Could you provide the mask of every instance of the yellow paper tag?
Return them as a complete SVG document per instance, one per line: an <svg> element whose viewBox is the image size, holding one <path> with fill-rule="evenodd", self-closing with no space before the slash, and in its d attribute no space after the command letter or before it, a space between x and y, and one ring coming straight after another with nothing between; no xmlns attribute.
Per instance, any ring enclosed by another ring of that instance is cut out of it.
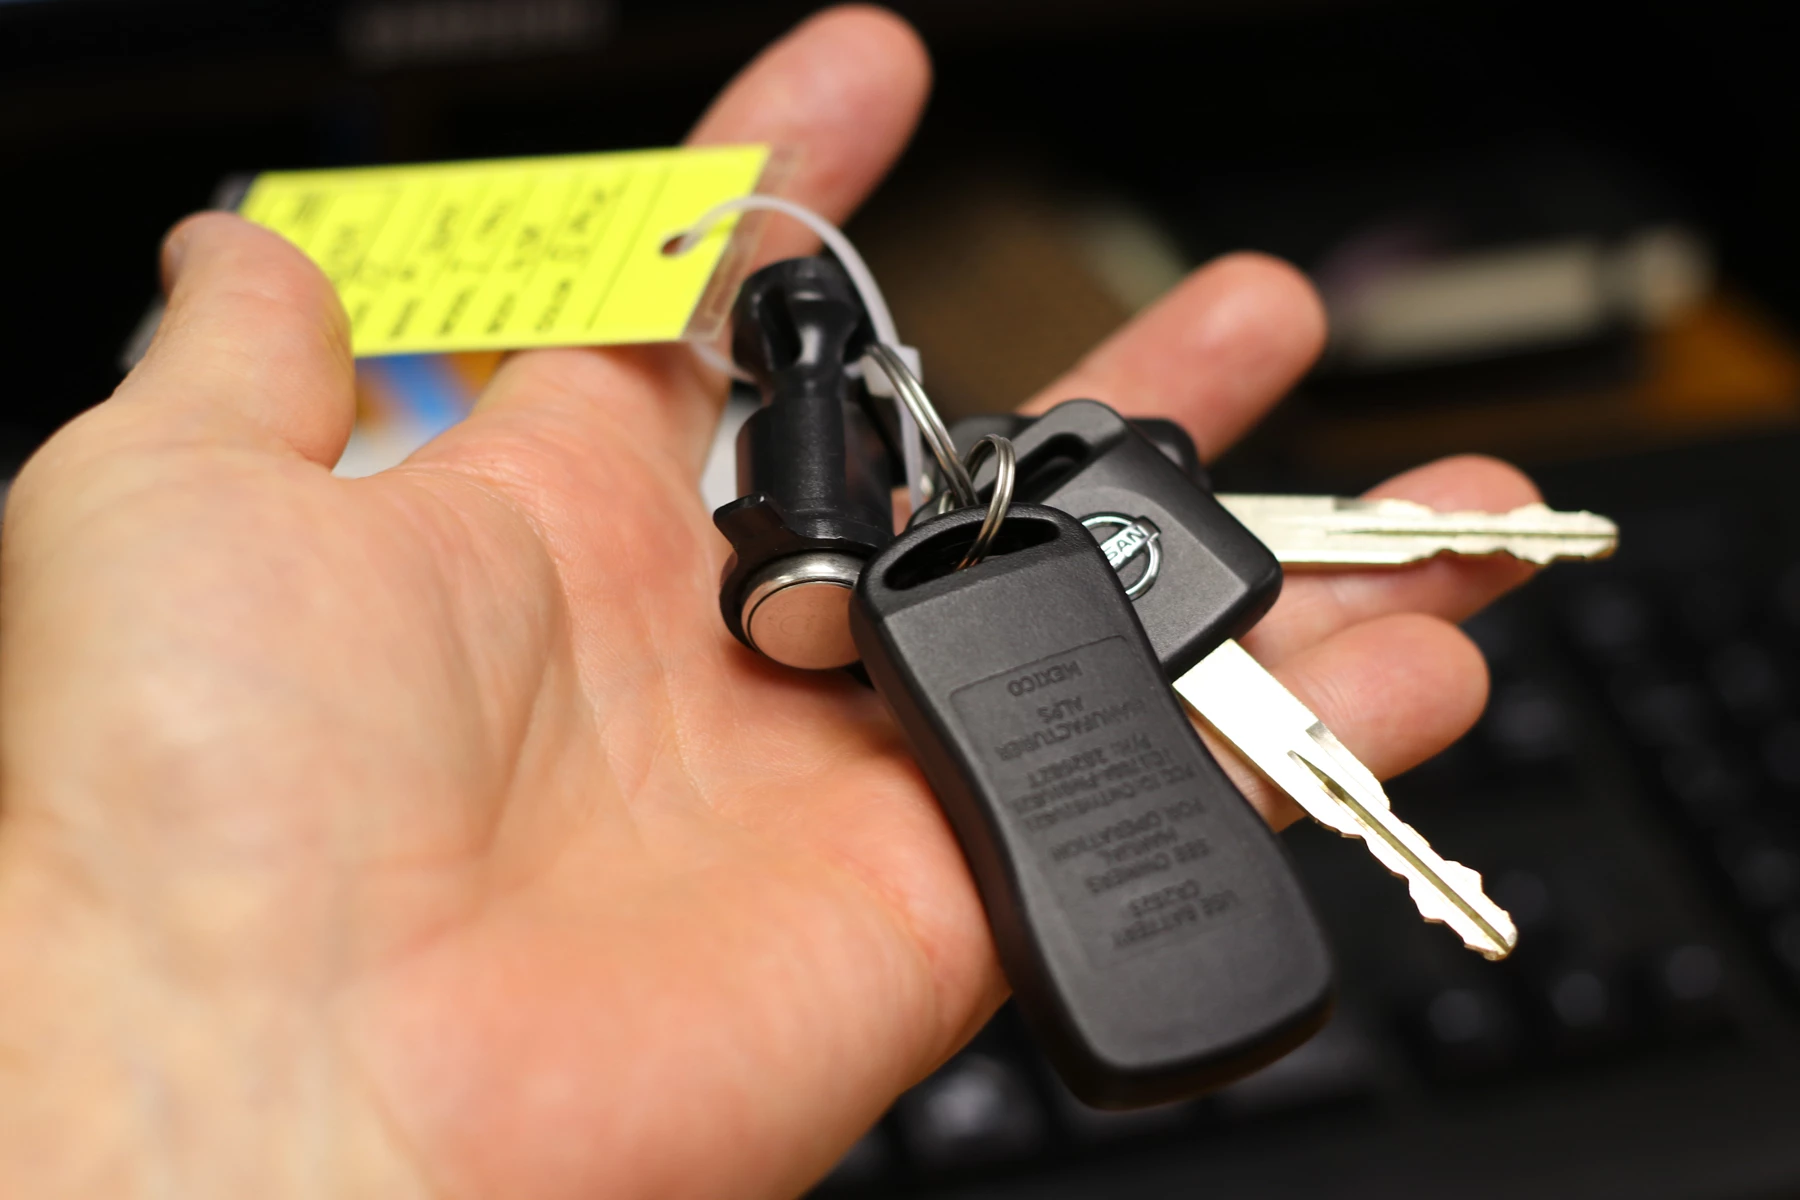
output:
<svg viewBox="0 0 1800 1200"><path fill-rule="evenodd" d="M728 218L684 256L666 256L662 247L713 205L754 192L771 157L768 146L731 146L356 169L266 173L256 178L240 207L241 214L286 236L319 263L337 288L352 322L354 350L360 356L672 341L684 336L736 226Z"/></svg>

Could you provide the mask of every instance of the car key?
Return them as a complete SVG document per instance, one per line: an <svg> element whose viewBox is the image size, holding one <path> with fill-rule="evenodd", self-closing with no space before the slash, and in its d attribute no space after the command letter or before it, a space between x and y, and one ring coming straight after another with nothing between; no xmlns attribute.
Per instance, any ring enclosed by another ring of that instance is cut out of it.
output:
<svg viewBox="0 0 1800 1200"><path fill-rule="evenodd" d="M1601 558L1611 554L1617 545L1618 527L1607 518L1587 511L1559 512L1537 502L1502 513L1435 511L1424 505L1400 499L1356 499L1330 496L1219 494L1216 499L1289 566L1365 567L1407 564L1444 554L1467 556L1505 554L1540 566L1561 560Z"/></svg>
<svg viewBox="0 0 1800 1200"><path fill-rule="evenodd" d="M1070 1090L1091 1106L1126 1107L1170 1101L1230 1081L1280 1056L1319 1029L1330 1014L1333 972L1326 941L1282 845L1216 764L1172 695L1132 605L1086 528L1059 510L1016 503L986 557L966 570L955 569L987 515L975 506L917 524L867 564L852 600L851 629L869 677L893 709L964 850L1021 1009Z"/></svg>
<svg viewBox="0 0 1800 1200"><path fill-rule="evenodd" d="M1311 495L1234 494L1220 492L1214 498L1270 550L1283 567L1369 567L1402 565L1442 555L1477 556L1504 554L1535 564L1605 558L1617 548L1618 529L1610 519L1587 511L1558 511L1541 504L1528 504L1503 513L1437 511L1412 501ZM1129 423L1203 488L1212 488L1191 438L1176 422L1158 418L1133 418ZM958 422L952 432L959 448L990 432L1014 438L1031 420L1014 414L983 414Z"/></svg>
<svg viewBox="0 0 1800 1200"><path fill-rule="evenodd" d="M1233 641L1267 610L1280 586L1274 556L1216 500L1117 413L1096 401L1069 401L1016 432L1020 497L1069 511L1096 535L1136 607L1174 688L1194 711L1315 819L1340 833L1363 839L1374 857L1405 882L1423 917L1446 924L1471 948L1494 960L1508 955L1518 939L1513 921L1484 892L1477 872L1439 857L1420 834L1397 818L1378 782L1307 708Z"/></svg>

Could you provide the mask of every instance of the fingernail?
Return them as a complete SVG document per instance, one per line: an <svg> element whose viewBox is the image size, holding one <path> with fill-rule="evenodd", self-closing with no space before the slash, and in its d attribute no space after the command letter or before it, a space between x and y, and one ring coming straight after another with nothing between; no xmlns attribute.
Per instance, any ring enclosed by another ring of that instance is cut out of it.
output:
<svg viewBox="0 0 1800 1200"><path fill-rule="evenodd" d="M171 290L181 273L191 238L191 222L183 220L166 238L162 248L162 273L165 292Z"/></svg>

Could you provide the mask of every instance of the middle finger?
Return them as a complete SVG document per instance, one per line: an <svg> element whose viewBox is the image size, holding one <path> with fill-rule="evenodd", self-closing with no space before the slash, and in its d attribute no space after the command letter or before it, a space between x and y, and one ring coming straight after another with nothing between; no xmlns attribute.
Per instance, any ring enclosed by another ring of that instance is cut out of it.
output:
<svg viewBox="0 0 1800 1200"><path fill-rule="evenodd" d="M1311 364L1324 340L1324 312L1308 281L1289 265L1262 255L1237 253L1207 265L1088 355L1080 364L1023 407L1035 414L1065 399L1092 396L1131 416L1166 416L1183 424L1208 460L1217 456L1269 410ZM1280 602L1245 642L1270 665L1361 621L1392 612L1416 611L1459 621L1531 576L1531 568L1512 559L1438 559L1399 568L1289 572ZM1520 471L1493 459L1465 456L1432 463L1388 480L1369 495L1413 500L1440 509L1503 511L1539 498L1536 489Z"/></svg>

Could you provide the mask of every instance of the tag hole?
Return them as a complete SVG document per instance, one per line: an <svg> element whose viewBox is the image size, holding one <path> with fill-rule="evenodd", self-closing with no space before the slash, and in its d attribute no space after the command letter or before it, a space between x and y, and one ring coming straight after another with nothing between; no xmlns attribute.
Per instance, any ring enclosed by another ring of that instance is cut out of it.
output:
<svg viewBox="0 0 1800 1200"><path fill-rule="evenodd" d="M676 257L679 253L680 244L688 231L682 231L668 237L661 246L661 254L666 257Z"/></svg>

